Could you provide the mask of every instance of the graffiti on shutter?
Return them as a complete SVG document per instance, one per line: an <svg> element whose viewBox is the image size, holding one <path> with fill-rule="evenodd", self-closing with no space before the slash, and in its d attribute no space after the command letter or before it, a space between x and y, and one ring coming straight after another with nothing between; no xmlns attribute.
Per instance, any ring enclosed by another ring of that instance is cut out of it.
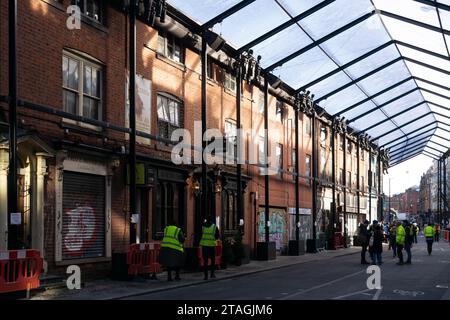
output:
<svg viewBox="0 0 450 320"><path fill-rule="evenodd" d="M105 177L96 175L77 173L65 171L63 185L63 210L62 251L64 260L103 257L105 254Z"/></svg>

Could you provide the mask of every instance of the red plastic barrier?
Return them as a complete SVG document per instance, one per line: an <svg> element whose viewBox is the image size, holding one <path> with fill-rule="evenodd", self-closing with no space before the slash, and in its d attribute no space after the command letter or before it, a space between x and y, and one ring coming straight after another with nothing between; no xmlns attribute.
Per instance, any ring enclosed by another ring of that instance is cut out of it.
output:
<svg viewBox="0 0 450 320"><path fill-rule="evenodd" d="M134 244L130 245L130 249L127 255L128 273L129 275L148 274L155 274L161 272L161 267L158 261L159 252L161 247L160 243L153 242L151 243L146 243Z"/></svg>
<svg viewBox="0 0 450 320"><path fill-rule="evenodd" d="M8 251L0 251L0 293L28 290L38 288L40 285L39 277L42 272L43 260L38 250L12 250Z"/></svg>
<svg viewBox="0 0 450 320"><path fill-rule="evenodd" d="M215 248L215 265L220 265L221 263L222 254L223 248L222 243L219 239ZM198 248L198 252L199 266L203 266L204 264L204 262L202 254L202 248L200 245ZM211 265L211 259L208 259L208 265Z"/></svg>
<svg viewBox="0 0 450 320"><path fill-rule="evenodd" d="M449 235L450 231L446 230L444 230L444 241L449 242Z"/></svg>

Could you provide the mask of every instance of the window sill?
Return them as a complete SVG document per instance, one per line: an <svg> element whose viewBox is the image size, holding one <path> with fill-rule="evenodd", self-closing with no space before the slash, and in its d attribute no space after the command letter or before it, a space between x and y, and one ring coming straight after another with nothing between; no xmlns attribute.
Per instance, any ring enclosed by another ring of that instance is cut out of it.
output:
<svg viewBox="0 0 450 320"><path fill-rule="evenodd" d="M102 128L100 127L89 124L87 124L83 122L73 120L65 118L63 118L61 122L61 125L63 129L67 129L75 131L84 134L82 133L86 133L93 134L99 136L104 136L104 132Z"/></svg>
<svg viewBox="0 0 450 320"><path fill-rule="evenodd" d="M57 266L61 266L85 264L94 263L101 263L110 262L112 261L111 258L107 257L101 257L97 258L92 258L78 259L64 260L60 261L56 261L55 264Z"/></svg>
<svg viewBox="0 0 450 320"><path fill-rule="evenodd" d="M182 63L177 62L160 53L157 52L156 55L157 59L158 59L180 70L181 71L186 72L186 65Z"/></svg>
<svg viewBox="0 0 450 320"><path fill-rule="evenodd" d="M163 142L159 142L155 144L155 150L168 152L172 152L173 147L170 145L164 144Z"/></svg>
<svg viewBox="0 0 450 320"><path fill-rule="evenodd" d="M107 33L108 33L108 28L105 27L102 23L95 20L83 14L81 16L81 21L86 24L102 32Z"/></svg>
<svg viewBox="0 0 450 320"><path fill-rule="evenodd" d="M59 10L64 11L65 11L63 4L59 2L56 0L42 0L42 1Z"/></svg>

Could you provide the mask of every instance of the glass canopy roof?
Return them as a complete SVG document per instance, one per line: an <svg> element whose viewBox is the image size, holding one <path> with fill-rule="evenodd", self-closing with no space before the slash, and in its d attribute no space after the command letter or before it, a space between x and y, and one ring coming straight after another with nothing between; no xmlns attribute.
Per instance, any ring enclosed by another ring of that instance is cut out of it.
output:
<svg viewBox="0 0 450 320"><path fill-rule="evenodd" d="M206 26L224 38L231 46L240 51L252 49L255 56L262 55L261 66L276 76L297 92L309 90L315 95L317 104L333 116L343 116L357 132L366 133L381 147L390 149L392 166L422 153L434 158L439 157L450 148L450 0L444 0L273 0L168 0L169 4L201 25Z"/></svg>

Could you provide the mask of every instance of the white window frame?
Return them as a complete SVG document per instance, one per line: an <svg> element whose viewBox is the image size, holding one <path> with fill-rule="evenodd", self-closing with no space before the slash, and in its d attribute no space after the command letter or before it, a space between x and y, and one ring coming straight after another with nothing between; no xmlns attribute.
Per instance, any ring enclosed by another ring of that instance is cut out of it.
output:
<svg viewBox="0 0 450 320"><path fill-rule="evenodd" d="M169 33L162 31L158 33L158 47L157 52L162 55L166 58L178 64L185 65L185 54L184 47L180 39ZM175 48L177 45L179 48L179 60L175 58L174 54L171 56L169 53L169 45L171 45ZM163 43L160 42L163 41Z"/></svg>
<svg viewBox="0 0 450 320"><path fill-rule="evenodd" d="M84 116L83 111L84 95L92 99L96 99L98 102L98 119L89 118L95 120L102 121L103 117L103 75L104 65L98 62L94 62L85 57L80 56L64 50L62 57L61 66L63 65L63 61L65 57L74 60L78 61L78 89L76 90L64 86L64 75L62 75L62 80L63 100L64 98L64 91L68 91L76 93L78 96L78 105L76 106L75 115L78 116ZM99 70L99 97L95 97L84 93L84 74L86 65ZM71 122L81 126L85 126L89 128L95 129L99 129L98 127L83 123L69 120L70 119L64 119L64 121ZM63 102L63 107L65 112L68 112L65 108L64 101Z"/></svg>
<svg viewBox="0 0 450 320"><path fill-rule="evenodd" d="M232 92L236 92L236 77L231 74L232 73L226 72L225 75L224 84L224 88Z"/></svg>

